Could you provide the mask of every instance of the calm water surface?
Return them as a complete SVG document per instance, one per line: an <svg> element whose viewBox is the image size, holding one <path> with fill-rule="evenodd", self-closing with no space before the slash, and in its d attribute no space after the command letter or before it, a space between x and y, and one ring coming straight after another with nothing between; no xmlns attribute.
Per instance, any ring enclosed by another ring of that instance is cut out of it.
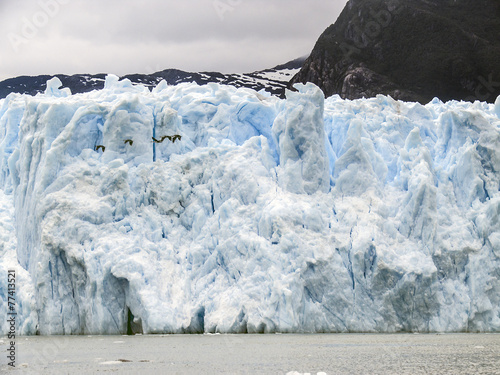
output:
<svg viewBox="0 0 500 375"><path fill-rule="evenodd" d="M212 374L309 374L313 375L356 374L500 374L500 334L391 334L323 334L309 335L287 334L265 335L169 335L133 336L20 337L16 342L16 369L8 368L5 354L0 359L0 373L5 374ZM1 338L0 345L4 354L7 348L7 338Z"/></svg>

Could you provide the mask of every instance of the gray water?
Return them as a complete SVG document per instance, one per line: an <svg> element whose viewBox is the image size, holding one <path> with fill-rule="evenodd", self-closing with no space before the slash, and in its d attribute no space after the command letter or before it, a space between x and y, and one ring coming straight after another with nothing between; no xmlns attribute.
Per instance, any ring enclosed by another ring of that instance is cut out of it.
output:
<svg viewBox="0 0 500 375"><path fill-rule="evenodd" d="M500 374L500 334L386 334L317 334L313 335L285 334L264 335L163 335L141 336L93 336L21 337L16 340L16 369L9 368L5 353L0 359L0 372L8 374L232 374L309 374L313 375L356 374ZM7 348L7 339L3 338L0 342L3 354Z"/></svg>

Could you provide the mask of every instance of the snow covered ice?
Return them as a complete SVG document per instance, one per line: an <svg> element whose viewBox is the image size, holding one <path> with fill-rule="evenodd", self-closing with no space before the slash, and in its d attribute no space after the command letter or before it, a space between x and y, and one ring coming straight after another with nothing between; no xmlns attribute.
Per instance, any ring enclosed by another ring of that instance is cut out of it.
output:
<svg viewBox="0 0 500 375"><path fill-rule="evenodd" d="M426 105L396 101L387 96L351 101L334 96L325 100L320 90L312 84L295 86L299 92L288 92L286 101L261 92L227 86L161 83L152 91L108 75L104 90L74 96L55 79L49 81L46 93L35 96L12 94L0 102L0 274L0 309L6 311L7 269L17 269L18 334L92 334L196 332L500 331L500 98L495 104L433 101ZM151 138L180 134L181 141L156 143ZM7 321L1 320L1 331L7 332Z"/></svg>

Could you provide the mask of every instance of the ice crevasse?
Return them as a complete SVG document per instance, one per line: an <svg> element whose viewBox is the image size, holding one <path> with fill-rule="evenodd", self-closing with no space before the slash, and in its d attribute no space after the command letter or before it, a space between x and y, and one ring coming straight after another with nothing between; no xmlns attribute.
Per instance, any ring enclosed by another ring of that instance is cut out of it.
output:
<svg viewBox="0 0 500 375"><path fill-rule="evenodd" d="M0 101L0 275L0 310L7 311L7 270L16 269L16 299L18 334L86 334L232 332L299 332L500 331L500 98L493 104L434 100L426 105L396 101L387 96L351 101L335 96L326 99L314 84L299 85L282 100L266 93L215 84L169 86L163 81L152 91L110 75L103 90L73 96L56 78L48 82L46 93L35 96L12 94ZM183 137L175 142L152 140L176 134ZM3 334L9 329L5 319L0 324Z"/></svg>

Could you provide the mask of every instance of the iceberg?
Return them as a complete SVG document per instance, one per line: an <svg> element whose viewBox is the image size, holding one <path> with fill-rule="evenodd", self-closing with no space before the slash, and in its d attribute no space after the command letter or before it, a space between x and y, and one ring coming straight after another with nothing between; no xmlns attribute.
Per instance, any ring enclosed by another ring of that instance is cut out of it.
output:
<svg viewBox="0 0 500 375"><path fill-rule="evenodd" d="M7 270L16 269L17 333L50 335L57 334L325 332L406 332L500 331L500 133L499 98L495 104L433 101L426 105L396 101L387 96L349 101L336 96L325 98L317 86L299 84L281 100L266 93L212 83L201 87L191 82L169 87L164 81L153 90L108 75L104 90L72 95L56 79L49 81L45 93L34 96L11 94L0 102L0 273L0 310L7 311ZM0 325L3 335L9 330L5 319Z"/></svg>

